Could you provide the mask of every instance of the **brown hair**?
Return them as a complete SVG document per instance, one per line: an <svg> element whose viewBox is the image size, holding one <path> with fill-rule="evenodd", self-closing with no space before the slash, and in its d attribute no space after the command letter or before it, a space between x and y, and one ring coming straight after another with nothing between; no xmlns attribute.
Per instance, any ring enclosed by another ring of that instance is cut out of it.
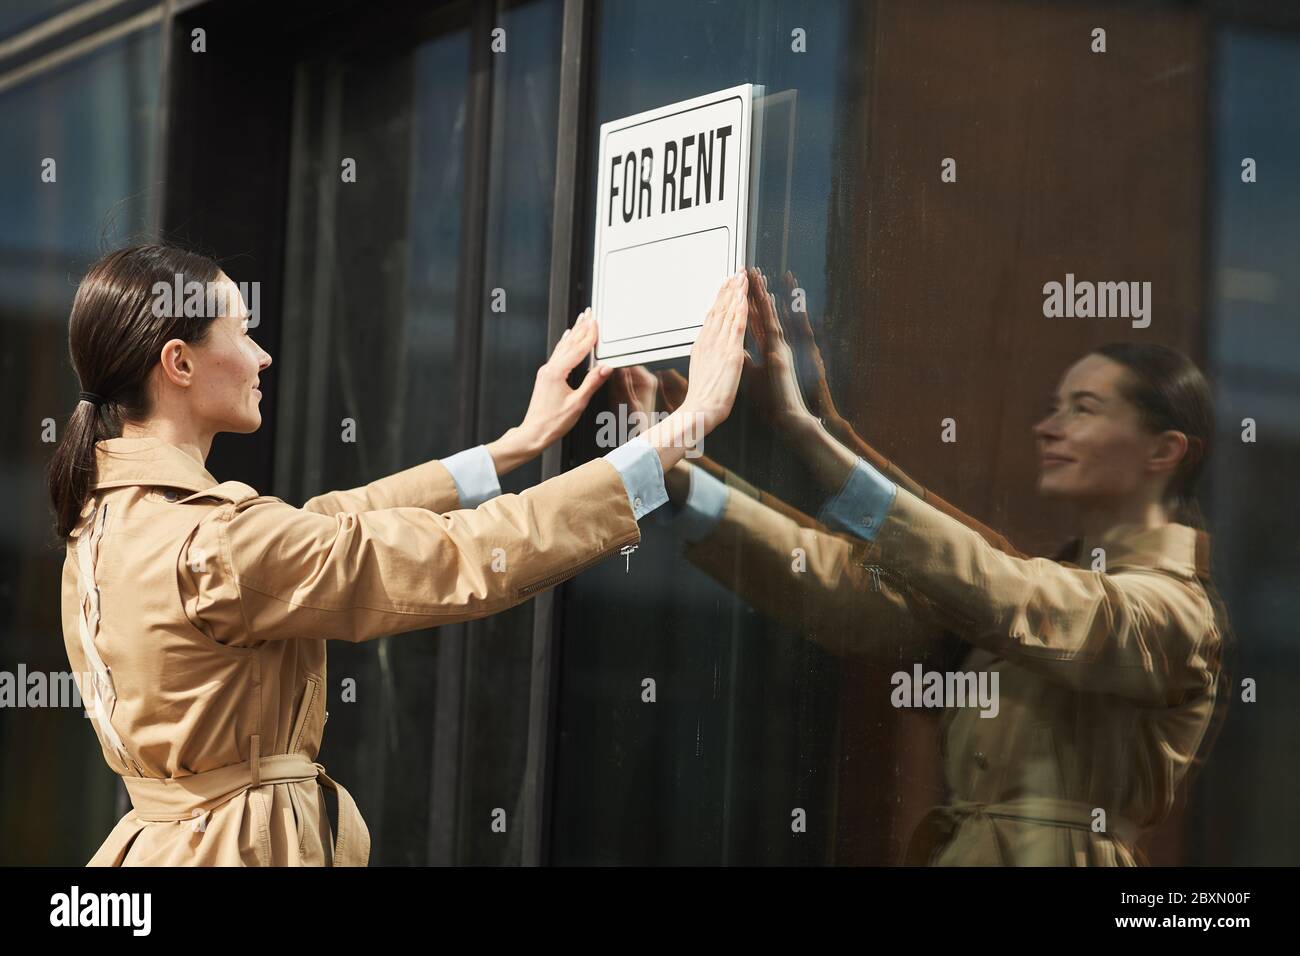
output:
<svg viewBox="0 0 1300 956"><path fill-rule="evenodd" d="M1188 437L1189 449L1165 491L1173 520L1204 531L1207 525L1196 495L1196 486L1213 444L1215 419L1212 392L1204 375L1192 360L1178 350L1158 344L1115 342L1091 350L1122 365L1130 372L1120 390L1138 408L1143 426L1155 434L1169 429L1182 432ZM1232 672L1237 644L1225 603L1211 578L1200 579L1212 607L1221 642L1217 659L1211 664L1217 672L1216 698L1211 722L1190 770L1199 769L1214 746L1226 719L1228 702L1234 690Z"/></svg>
<svg viewBox="0 0 1300 956"><path fill-rule="evenodd" d="M1130 373L1121 387L1123 395L1138 408L1143 425L1154 434L1169 430L1182 432L1188 438L1188 450L1166 489L1166 498L1175 520L1201 529L1205 525L1196 500L1196 485L1212 447L1214 436L1214 415L1211 389L1203 374L1192 360L1176 349L1157 344L1114 342L1097 347L1091 351L1125 366Z"/></svg>
<svg viewBox="0 0 1300 956"><path fill-rule="evenodd" d="M186 316L179 302L164 316L154 314L155 285L195 282L208 283L218 279L221 269L213 259L167 245L151 244L123 248L104 256L92 265L78 287L69 318L69 351L82 391L101 397L102 403L78 399L47 469L47 482L59 538L66 539L76 525L96 476L96 442L121 435L124 421L140 421L150 414L149 376L166 342L175 338L198 345L207 337L213 316Z"/></svg>

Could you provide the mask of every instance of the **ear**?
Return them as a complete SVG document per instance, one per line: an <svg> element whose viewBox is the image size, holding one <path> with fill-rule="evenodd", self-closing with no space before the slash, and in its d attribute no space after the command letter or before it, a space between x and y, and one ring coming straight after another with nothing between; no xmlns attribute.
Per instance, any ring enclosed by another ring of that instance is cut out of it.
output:
<svg viewBox="0 0 1300 956"><path fill-rule="evenodd" d="M1167 430L1155 436L1148 461L1148 469L1157 474L1167 473L1171 475L1177 470L1189 452L1189 441L1187 435L1181 431Z"/></svg>
<svg viewBox="0 0 1300 956"><path fill-rule="evenodd" d="M192 354L188 344L182 339L174 338L165 343L160 353L161 374L170 382L179 387L189 387L194 371Z"/></svg>

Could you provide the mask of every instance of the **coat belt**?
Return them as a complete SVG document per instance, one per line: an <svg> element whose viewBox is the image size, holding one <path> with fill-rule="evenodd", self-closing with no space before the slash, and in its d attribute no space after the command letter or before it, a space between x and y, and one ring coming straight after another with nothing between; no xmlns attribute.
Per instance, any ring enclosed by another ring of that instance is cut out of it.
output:
<svg viewBox="0 0 1300 956"><path fill-rule="evenodd" d="M920 821L909 843L905 860L908 865L927 865L933 852L951 839L958 826L971 819L980 819L993 828L997 819L1046 826L1079 829L1092 833L1094 807L1082 802L1046 797L1031 797L1004 802L986 803L971 801L957 801L950 805L933 807ZM1133 849L1140 831L1132 821L1120 815L1107 813L1105 834Z"/></svg>
<svg viewBox="0 0 1300 956"><path fill-rule="evenodd" d="M186 776L170 778L122 776L138 817L147 822L178 822L204 818L214 809L250 788L280 783L291 783L313 779L336 793L338 802L338 825L333 857L333 866L367 866L370 846L369 830L349 792L327 775L323 766L310 760L302 753L271 755Z"/></svg>

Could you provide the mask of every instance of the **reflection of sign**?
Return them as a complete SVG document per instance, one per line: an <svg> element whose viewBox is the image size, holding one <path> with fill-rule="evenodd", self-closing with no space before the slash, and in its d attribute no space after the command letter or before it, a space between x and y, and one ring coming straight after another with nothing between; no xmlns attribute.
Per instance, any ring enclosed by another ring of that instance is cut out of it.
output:
<svg viewBox="0 0 1300 956"><path fill-rule="evenodd" d="M592 303L600 328L600 341L595 358L614 367L687 355L722 281L745 263L753 86L747 84L601 125Z"/></svg>
<svg viewBox="0 0 1300 956"><path fill-rule="evenodd" d="M750 210L747 264L760 266L769 276L780 277L790 266L791 194L794 160L796 90L787 90L755 97L752 131Z"/></svg>

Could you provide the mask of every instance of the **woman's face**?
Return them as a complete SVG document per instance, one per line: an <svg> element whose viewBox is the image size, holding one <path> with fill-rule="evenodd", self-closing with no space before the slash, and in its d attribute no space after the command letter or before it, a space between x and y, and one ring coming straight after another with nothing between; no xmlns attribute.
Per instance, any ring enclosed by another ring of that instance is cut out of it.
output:
<svg viewBox="0 0 1300 956"><path fill-rule="evenodd" d="M1103 356L1090 353L1067 371L1049 405L1048 415L1033 428L1040 454L1039 491L1046 495L1083 502L1125 499L1143 490L1154 480L1163 480L1156 462L1160 438L1143 428L1137 406L1123 396L1121 386L1129 373L1125 366Z"/></svg>
<svg viewBox="0 0 1300 956"><path fill-rule="evenodd" d="M193 349L196 365L190 399L193 412L215 432L250 433L261 425L260 372L271 364L271 357L248 335L249 312L236 287L223 272L217 280L226 285L226 302L230 304L221 317L213 320L206 340Z"/></svg>

